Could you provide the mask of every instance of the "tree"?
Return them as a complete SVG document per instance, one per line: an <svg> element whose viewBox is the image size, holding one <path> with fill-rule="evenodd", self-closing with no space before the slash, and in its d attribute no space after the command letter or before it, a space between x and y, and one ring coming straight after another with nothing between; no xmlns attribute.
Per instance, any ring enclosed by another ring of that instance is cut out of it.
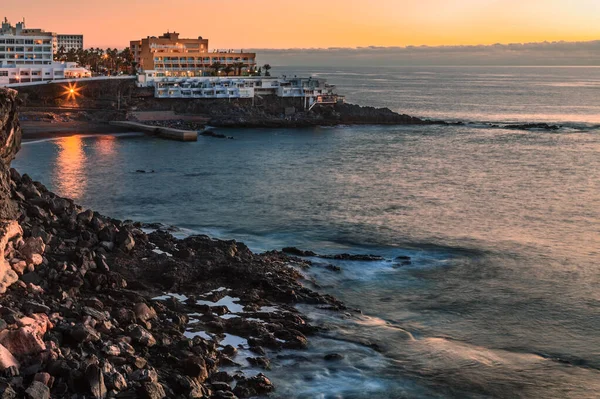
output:
<svg viewBox="0 0 600 399"><path fill-rule="evenodd" d="M218 62L214 62L210 67L210 70L211 68L213 72L212 74L213 76L217 76L222 69L223 69L224 65L217 61Z"/></svg>
<svg viewBox="0 0 600 399"><path fill-rule="evenodd" d="M106 53L105 51L107 64L106 66L109 71L111 75L115 73L117 68L117 62L119 51L115 48L116 49L107 48Z"/></svg>
<svg viewBox="0 0 600 399"><path fill-rule="evenodd" d="M66 50L64 46L60 46L57 51L55 55L55 60L58 61L62 62L66 61Z"/></svg>
<svg viewBox="0 0 600 399"><path fill-rule="evenodd" d="M69 49L65 56L65 61L70 62L78 62L78 60L77 53L75 49L71 48L72 49Z"/></svg>
<svg viewBox="0 0 600 399"><path fill-rule="evenodd" d="M241 62L234 62L232 65L233 69L234 67L235 74L239 76L242 74L241 72L243 68L247 66L245 63Z"/></svg>
<svg viewBox="0 0 600 399"><path fill-rule="evenodd" d="M234 70L233 66L229 65L227 65L223 68L223 72L227 75L225 76L229 76L230 73L234 71Z"/></svg>
<svg viewBox="0 0 600 399"><path fill-rule="evenodd" d="M265 71L265 76L271 76L269 70L273 68L269 65L271 64L265 64L263 67L263 68Z"/></svg>
<svg viewBox="0 0 600 399"><path fill-rule="evenodd" d="M134 56L132 52L129 47L128 47L119 53L119 57L121 61L122 66L126 69L128 73L132 73L136 71L133 65L134 63Z"/></svg>

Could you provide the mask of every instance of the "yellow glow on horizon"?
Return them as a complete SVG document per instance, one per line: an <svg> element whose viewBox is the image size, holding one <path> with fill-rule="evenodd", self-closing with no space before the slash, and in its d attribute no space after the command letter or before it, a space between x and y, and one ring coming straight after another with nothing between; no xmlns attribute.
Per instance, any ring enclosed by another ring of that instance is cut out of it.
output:
<svg viewBox="0 0 600 399"><path fill-rule="evenodd" d="M377 0L368 3L363 0L305 0L301 3L289 0L254 0L250 3L242 0L225 0L218 2L199 0L180 0L174 8L160 0L152 0L142 3L132 0L106 0L102 2L80 2L73 0L57 0L50 9L40 0L29 0L26 18L28 27L39 27L50 31L84 33L86 47L127 47L130 40L163 33L168 30L178 32L184 37L202 36L209 39L211 48L284 48L431 45L457 45L552 41L583 41L600 39L600 0ZM23 14L22 5L18 0L4 0L3 8L4 13L15 22Z"/></svg>

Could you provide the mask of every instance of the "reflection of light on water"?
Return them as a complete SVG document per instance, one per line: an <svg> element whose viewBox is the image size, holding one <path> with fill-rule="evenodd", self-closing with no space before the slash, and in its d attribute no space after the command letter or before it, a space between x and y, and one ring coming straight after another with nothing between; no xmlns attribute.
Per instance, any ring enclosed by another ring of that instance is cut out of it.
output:
<svg viewBox="0 0 600 399"><path fill-rule="evenodd" d="M98 138L96 142L96 149L99 154L103 156L114 156L116 149L116 143L117 137L110 135L106 135L108 136L103 136Z"/></svg>
<svg viewBox="0 0 600 399"><path fill-rule="evenodd" d="M83 139L79 136L73 136L60 139L56 143L59 147L59 151L53 177L56 190L58 195L76 200L81 198L87 185L86 176L84 172L84 168L86 157L83 147Z"/></svg>

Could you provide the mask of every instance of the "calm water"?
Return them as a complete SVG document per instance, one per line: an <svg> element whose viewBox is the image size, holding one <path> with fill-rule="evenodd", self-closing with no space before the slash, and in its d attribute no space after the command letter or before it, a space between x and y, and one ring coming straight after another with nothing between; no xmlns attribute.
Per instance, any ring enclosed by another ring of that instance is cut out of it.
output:
<svg viewBox="0 0 600 399"><path fill-rule="evenodd" d="M25 144L14 165L57 192L89 207L115 217L170 224L193 231L242 240L258 251L291 245L322 252L366 252L384 255L387 261L374 263L339 262L344 272L337 274L317 266L309 274L325 290L364 312L338 316L311 308L301 308L330 329L312 341L306 361L284 356L275 360L270 376L278 383L280 397L316 398L481 397L556 397L591 398L600 396L600 68L473 68L319 69L277 70L288 75L309 73L330 78L352 102L381 106L420 116L479 122L544 121L567 126L556 133L490 129L477 125L458 127L348 127L283 130L229 130L235 141L202 138L196 143L177 143L136 136L75 137ZM344 361L334 364L321 362L322 355L333 351L346 353ZM412 255L414 264L395 269L392 259L400 255ZM151 174L134 173L137 169L156 170ZM378 344L379 353L367 347L366 343Z"/></svg>

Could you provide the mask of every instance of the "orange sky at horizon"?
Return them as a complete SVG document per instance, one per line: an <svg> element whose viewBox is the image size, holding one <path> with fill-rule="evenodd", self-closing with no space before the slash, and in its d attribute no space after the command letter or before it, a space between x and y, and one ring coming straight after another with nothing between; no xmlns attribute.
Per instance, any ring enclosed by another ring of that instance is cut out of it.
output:
<svg viewBox="0 0 600 399"><path fill-rule="evenodd" d="M461 45L553 41L583 41L600 39L600 0L375 0L368 2L361 0L298 1L280 0L223 0L219 1L183 0L173 3L162 0L105 0L101 2L74 0L56 0L49 6L43 0L28 0L26 9L20 0L4 0L1 11L13 24L25 17L29 28L40 28L59 33L84 33L86 47L127 47L130 40L159 35L169 30L179 32L183 38L202 36L209 39L210 48L305 48L427 45Z"/></svg>

